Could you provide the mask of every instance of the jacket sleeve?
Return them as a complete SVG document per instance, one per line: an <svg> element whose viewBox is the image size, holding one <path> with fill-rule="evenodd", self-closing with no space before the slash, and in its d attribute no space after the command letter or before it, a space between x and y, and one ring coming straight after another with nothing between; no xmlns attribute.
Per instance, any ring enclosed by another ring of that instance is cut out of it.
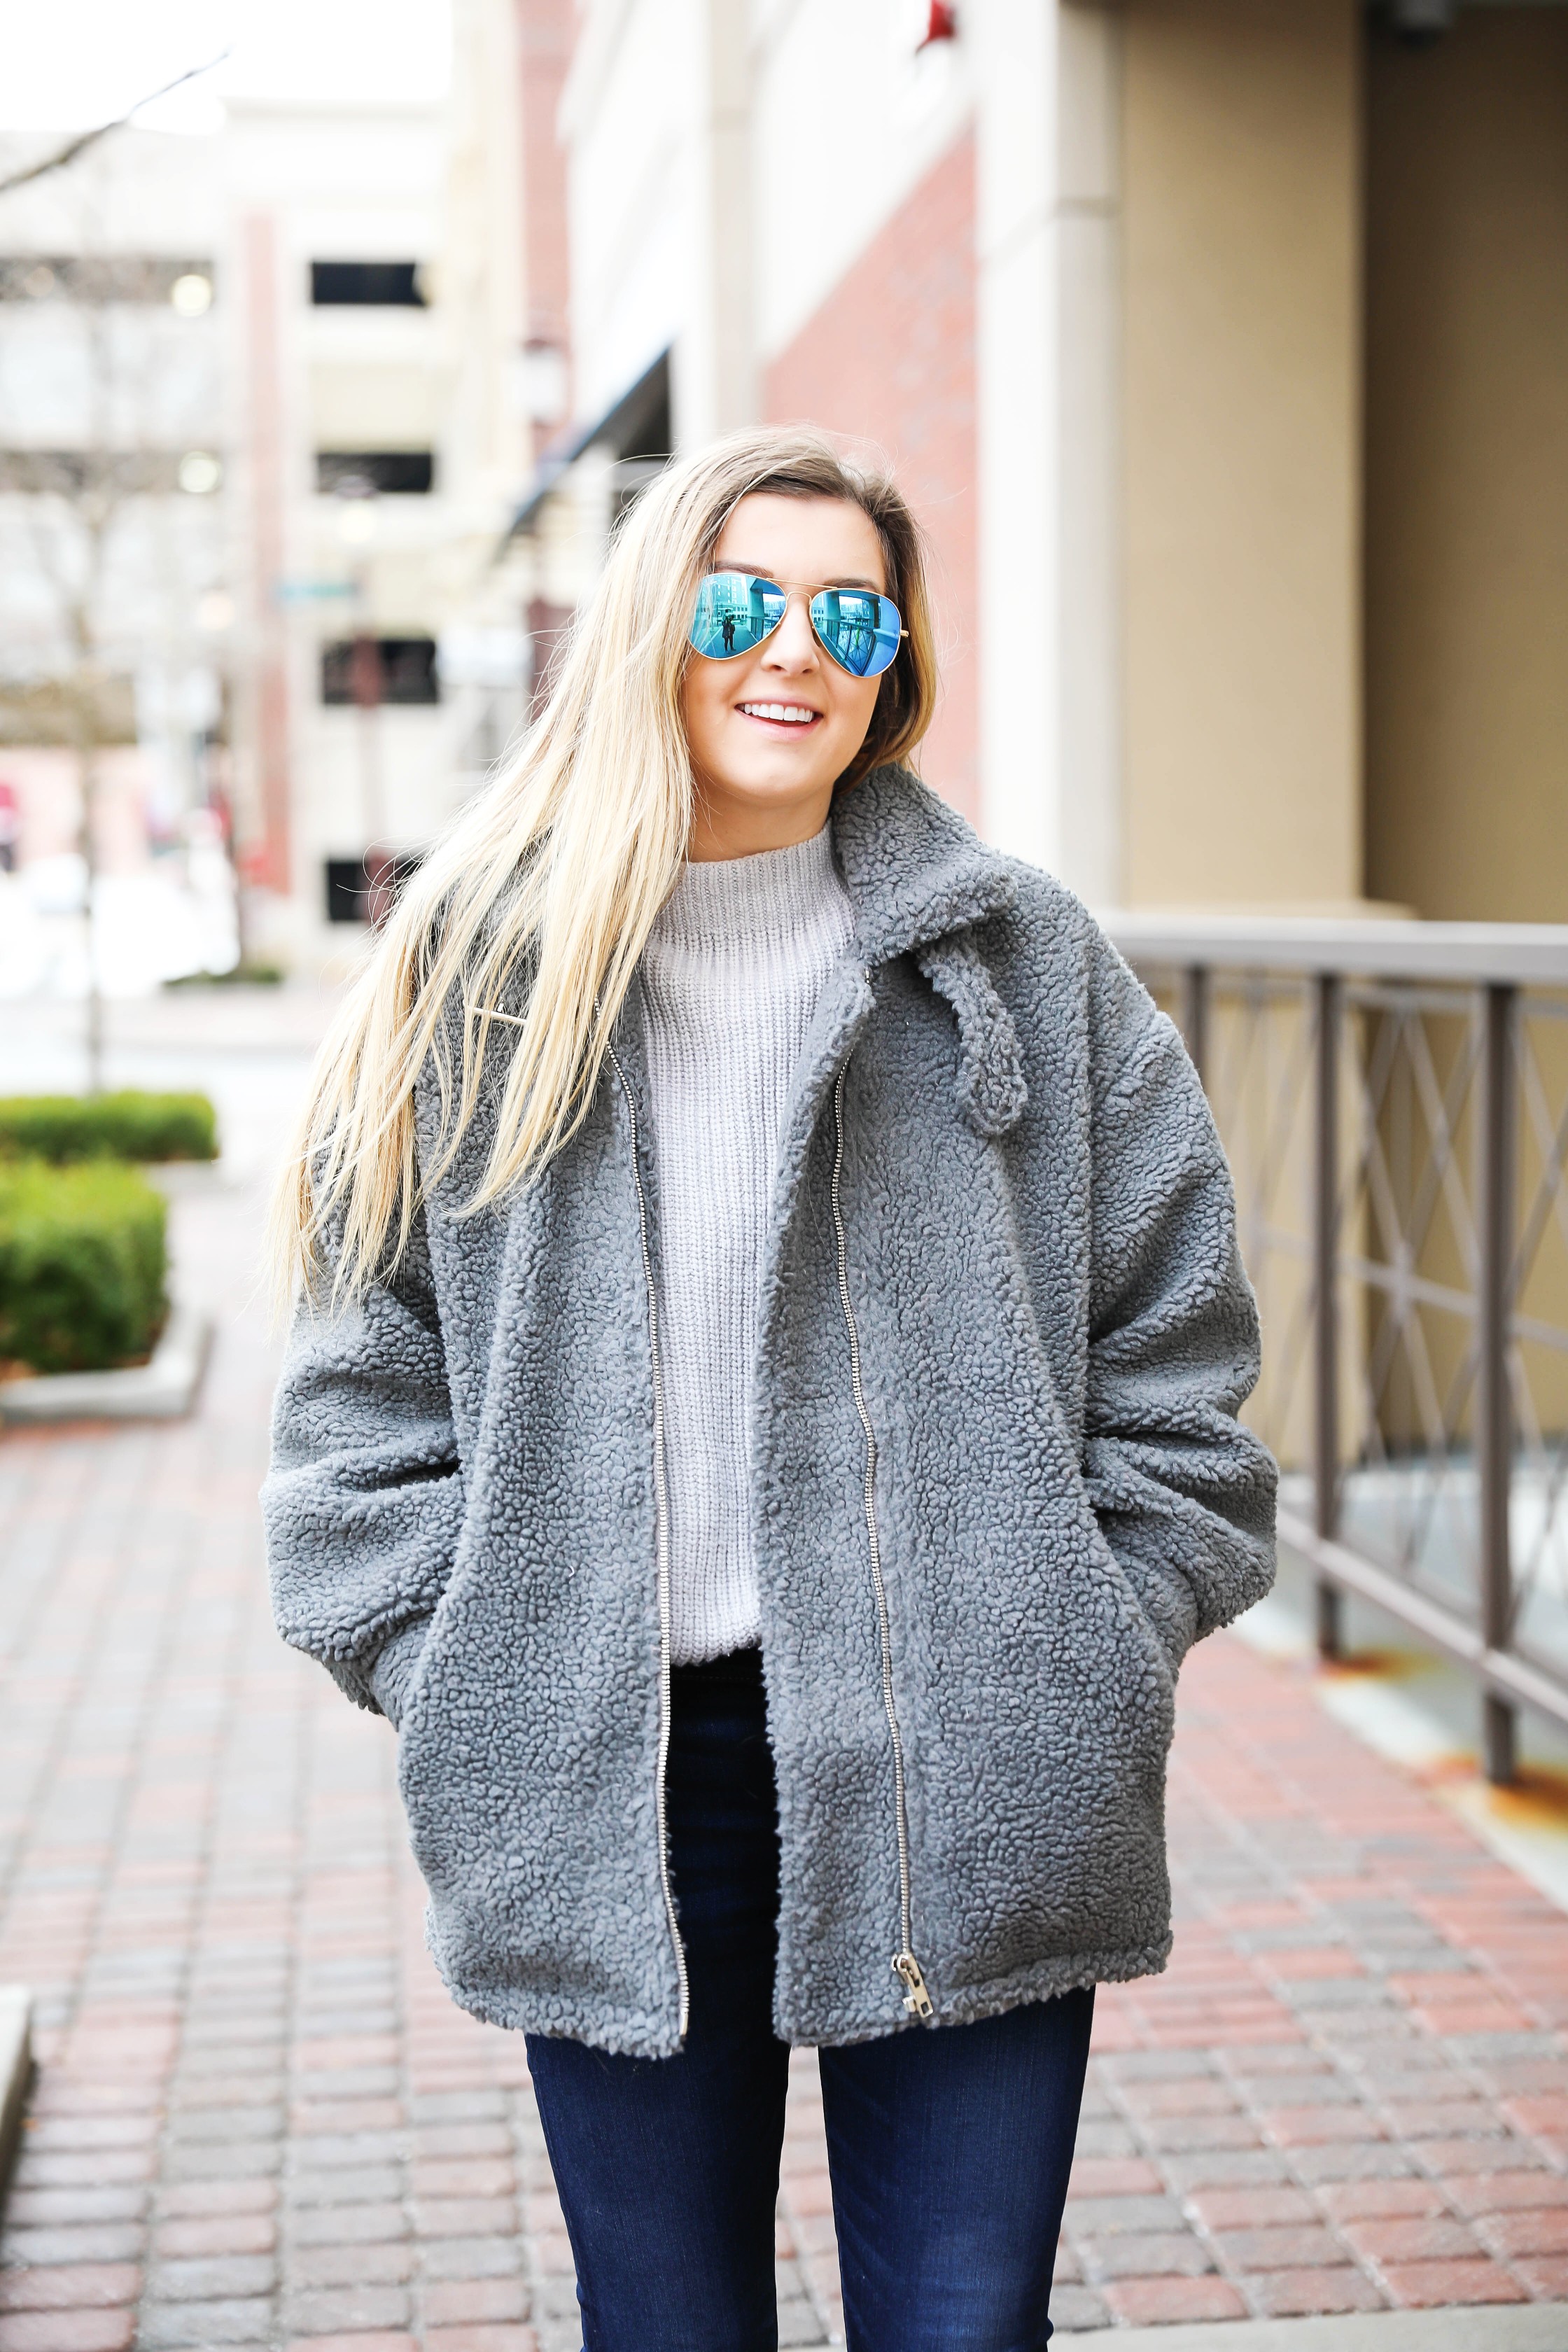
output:
<svg viewBox="0 0 1568 2352"><path fill-rule="evenodd" d="M261 1496L276 1623L285 1641L316 1657L356 1702L398 1722L431 1615L449 1577L464 1508L464 1492L425 1227L421 1217L394 1276L338 1314L302 1300L293 1324L274 1408L271 1462Z"/></svg>
<svg viewBox="0 0 1568 2352"><path fill-rule="evenodd" d="M1106 1076L1096 1083L1092 1135L1092 1243L1084 1458L1087 1489L1106 1540L1176 1669L1189 1644L1240 1614L1268 1591L1273 1580L1276 1465L1264 1444L1237 1419L1261 1368L1257 1305L1239 1256L1232 1181L1207 1101L1177 1032L1118 959L1105 976L1099 1038Z"/></svg>

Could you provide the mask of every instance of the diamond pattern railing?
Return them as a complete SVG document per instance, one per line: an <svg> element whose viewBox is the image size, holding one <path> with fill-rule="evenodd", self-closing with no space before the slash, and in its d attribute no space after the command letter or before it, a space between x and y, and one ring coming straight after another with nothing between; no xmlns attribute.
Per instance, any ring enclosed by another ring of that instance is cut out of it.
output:
<svg viewBox="0 0 1568 2352"><path fill-rule="evenodd" d="M1163 921L1130 916L1111 923L1112 934L1180 1024L1204 1077L1235 1173L1242 1249L1260 1302L1265 1371L1248 1414L1281 1461L1281 1531L1316 1567L1322 1646L1338 1646L1341 1593L1360 1591L1474 1667L1483 1692L1487 1762L1494 1779L1511 1779L1519 1703L1568 1722L1568 928Z"/></svg>

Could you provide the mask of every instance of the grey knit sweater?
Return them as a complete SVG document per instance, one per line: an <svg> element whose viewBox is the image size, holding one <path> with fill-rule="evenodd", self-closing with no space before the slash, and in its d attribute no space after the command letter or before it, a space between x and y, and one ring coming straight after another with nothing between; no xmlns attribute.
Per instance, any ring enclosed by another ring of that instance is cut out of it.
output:
<svg viewBox="0 0 1568 2352"><path fill-rule="evenodd" d="M658 918L642 959L651 1113L661 1213L660 1310L669 1509L673 1661L710 1659L760 1639L759 1598L751 1538L749 1395L770 1200L789 1087L825 983L853 938L853 911L825 831L800 845L732 860L689 865Z"/></svg>

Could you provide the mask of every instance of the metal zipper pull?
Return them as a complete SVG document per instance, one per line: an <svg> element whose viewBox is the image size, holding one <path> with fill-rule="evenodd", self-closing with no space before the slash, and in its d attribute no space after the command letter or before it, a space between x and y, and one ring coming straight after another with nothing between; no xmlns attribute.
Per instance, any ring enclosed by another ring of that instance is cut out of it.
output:
<svg viewBox="0 0 1568 2352"><path fill-rule="evenodd" d="M930 2020L934 2014L933 2005L920 1966L912 1953L907 1950L893 1957L891 1966L906 1988L903 2005L908 2012L921 2020Z"/></svg>

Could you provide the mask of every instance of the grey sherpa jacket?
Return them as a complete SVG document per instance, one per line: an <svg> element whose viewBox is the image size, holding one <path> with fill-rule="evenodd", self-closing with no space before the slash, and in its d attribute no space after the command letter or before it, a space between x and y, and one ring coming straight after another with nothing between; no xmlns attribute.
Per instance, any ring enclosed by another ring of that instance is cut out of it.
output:
<svg viewBox="0 0 1568 2352"><path fill-rule="evenodd" d="M1046 875L994 852L910 774L883 769L841 796L831 822L858 927L853 950L827 985L794 1082L773 1198L753 1379L752 1515L782 1850L774 2022L789 2042L827 2044L977 2018L1083 1983L1158 1970L1171 1942L1163 1795L1176 1671L1188 1644L1257 1601L1271 1582L1274 1465L1236 1416L1258 1371L1256 1309L1237 1254L1231 1184L1205 1098L1177 1035L1080 905ZM401 1728L400 1773L437 1963L459 2003L493 2021L650 2056L675 2052L685 2030L685 1972L665 1853L662 1771L669 1696L658 1318L658 1230L636 990L584 1127L539 1180L493 1212L463 1214L491 1137L482 1118L427 1200L395 1274L341 1318L301 1308L282 1374L264 1505L279 1630Z"/></svg>

